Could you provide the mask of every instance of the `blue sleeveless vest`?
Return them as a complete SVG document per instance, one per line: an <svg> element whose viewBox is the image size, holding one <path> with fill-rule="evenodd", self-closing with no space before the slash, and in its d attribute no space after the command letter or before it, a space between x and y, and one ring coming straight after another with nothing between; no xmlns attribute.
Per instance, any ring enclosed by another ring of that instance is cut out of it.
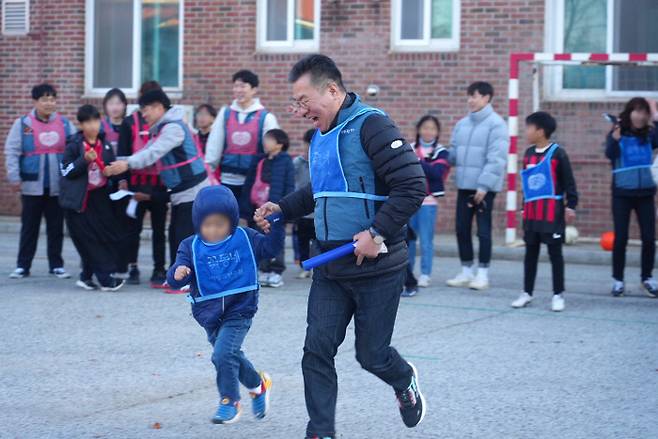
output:
<svg viewBox="0 0 658 439"><path fill-rule="evenodd" d="M312 139L309 152L310 179L315 202L315 221L316 235L320 241L341 241L352 240L353 235L370 227L380 203L387 199L387 195L377 194L375 188L376 177L370 160L361 144L360 135L362 125L367 116L374 114L385 114L381 111L363 104L358 96L352 106L340 112L338 125L323 135L318 129Z"/></svg>
<svg viewBox="0 0 658 439"><path fill-rule="evenodd" d="M540 163L531 168L525 169L521 171L522 183L524 198L524 202L529 202L542 199L562 199L562 195L555 195L555 185L553 178L551 163L552 156L559 146L558 144L553 144L548 151Z"/></svg>
<svg viewBox="0 0 658 439"><path fill-rule="evenodd" d="M198 294L198 298L188 295L188 302L195 303L220 298L235 294L258 290L258 268L251 244L246 232L243 228L237 227L234 233L226 239L217 243L206 243L198 235L193 239L192 246L194 270Z"/></svg>
<svg viewBox="0 0 658 439"><path fill-rule="evenodd" d="M172 189L182 189L193 186L201 177L206 175L206 169L204 164L202 152L198 148L192 133L185 122L178 120L166 123L178 124L184 131L185 135L183 143L179 146L171 150L160 159L160 178L167 188ZM162 124L159 128L159 133L166 124Z"/></svg>
<svg viewBox="0 0 658 439"><path fill-rule="evenodd" d="M614 165L613 174L615 187L622 189L646 189L655 187L655 183L653 180L650 170L652 163L652 146L648 139L635 136L621 136L619 143L620 151L620 157L615 161Z"/></svg>

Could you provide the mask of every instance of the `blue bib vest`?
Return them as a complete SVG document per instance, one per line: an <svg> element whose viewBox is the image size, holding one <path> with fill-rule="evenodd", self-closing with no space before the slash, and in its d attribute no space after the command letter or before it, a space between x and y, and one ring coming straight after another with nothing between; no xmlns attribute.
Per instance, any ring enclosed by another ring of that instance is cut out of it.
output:
<svg viewBox="0 0 658 439"><path fill-rule="evenodd" d="M37 146L34 137L34 131L26 122L30 116L26 115L21 118L21 130L22 154L19 160L20 172L21 179L24 181L38 181L41 163L41 156L43 153ZM65 116L57 115L64 129L65 136L72 134L68 132L69 123ZM61 163L63 156L61 152L55 153L58 163ZM62 138L63 145L67 142ZM64 150L63 146L59 150ZM47 168L45 173L48 173Z"/></svg>
<svg viewBox="0 0 658 439"><path fill-rule="evenodd" d="M206 175L206 170L203 159L203 154L199 149L191 131L185 122L181 121L171 121L170 123L179 125L184 131L185 135L183 143L179 146L172 149L160 159L159 165L160 169L160 177L165 186L169 189L175 190L188 188L200 181L201 177ZM166 124L162 124L159 128L160 132Z"/></svg>
<svg viewBox="0 0 658 439"><path fill-rule="evenodd" d="M198 298L188 295L188 302L195 303L220 298L235 294L258 290L258 268L251 244L246 232L243 228L237 227L234 233L226 239L217 243L206 243L197 235L193 240L192 246L194 270L198 294Z"/></svg>
<svg viewBox="0 0 658 439"><path fill-rule="evenodd" d="M254 156L263 152L263 143L262 145L264 121L269 111L263 109L249 113L242 124L237 122L238 114L236 111L226 108L224 115L224 132L225 136L223 153L220 167L221 171L235 174L246 175L251 167ZM229 137L234 133L228 133L234 126L242 126L255 137L256 143L253 154L234 154L230 153L229 142ZM232 117L236 119L233 124L229 122ZM260 115L258 120L253 119Z"/></svg>
<svg viewBox="0 0 658 439"><path fill-rule="evenodd" d="M655 183L652 177L650 170L652 163L652 146L647 138L641 138L637 136L621 136L619 143L620 151L620 157L615 160L613 172L614 182L615 187L622 189L646 189L655 187Z"/></svg>
<svg viewBox="0 0 658 439"><path fill-rule="evenodd" d="M552 144L548 151L540 163L532 167L521 171L522 185L524 197L524 202L529 202L544 199L562 199L562 195L555 195L555 183L553 180L552 168L551 164L552 156L559 146L558 144Z"/></svg>
<svg viewBox="0 0 658 439"><path fill-rule="evenodd" d="M309 151L310 178L315 204L315 221L316 235L320 241L345 241L352 240L353 235L370 227L380 203L388 199L386 195L376 194L375 185L376 176L370 159L365 152L360 139L361 128L365 119L371 114L384 114L382 111L362 104L358 95L353 105L339 114L339 124L323 135L318 129L312 139Z"/></svg>

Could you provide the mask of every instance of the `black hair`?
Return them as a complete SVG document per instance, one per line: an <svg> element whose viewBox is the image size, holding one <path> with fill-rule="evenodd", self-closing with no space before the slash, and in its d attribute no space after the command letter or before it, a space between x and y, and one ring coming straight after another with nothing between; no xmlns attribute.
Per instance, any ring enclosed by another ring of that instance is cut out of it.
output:
<svg viewBox="0 0 658 439"><path fill-rule="evenodd" d="M259 79L258 75L253 72L249 70L243 69L235 73L232 78L232 82L239 80L250 85L251 87L255 88L259 86Z"/></svg>
<svg viewBox="0 0 658 439"><path fill-rule="evenodd" d="M201 110L205 110L214 118L218 117L217 116L217 111L215 107L210 104L205 103L200 105L196 108L195 115L196 116Z"/></svg>
<svg viewBox="0 0 658 439"><path fill-rule="evenodd" d="M94 119L99 120L101 116L98 110L95 106L89 104L85 104L78 108L76 117L78 122L81 123Z"/></svg>
<svg viewBox="0 0 658 439"><path fill-rule="evenodd" d="M543 130L546 139L550 139L550 138L555 131L557 127L557 123L555 119L552 115L547 112L541 111L530 114L525 121L527 125L532 125L539 129Z"/></svg>
<svg viewBox="0 0 658 439"><path fill-rule="evenodd" d="M161 103L167 111L171 108L171 102L169 98L165 92L161 89L155 89L147 92L140 97L138 102L140 107L144 107L156 103Z"/></svg>
<svg viewBox="0 0 658 439"><path fill-rule="evenodd" d="M628 132L632 131L644 136L648 134L651 127L650 123L645 127L639 130L635 129L632 124L630 116L633 111L638 110L646 112L651 116L651 110L648 101L642 97L634 97L628 101L619 116L619 124L622 132Z"/></svg>
<svg viewBox="0 0 658 439"><path fill-rule="evenodd" d="M124 105L124 112L123 117L125 117L127 109L128 102L126 97L122 90L118 88L111 88L105 95L103 99L102 105L104 113L107 114L106 105L109 100L115 96L119 98Z"/></svg>
<svg viewBox="0 0 658 439"><path fill-rule="evenodd" d="M273 129L266 132L263 136L269 137L276 141L277 143L282 145L282 150L287 151L289 147L290 143L289 137L287 133L281 129Z"/></svg>
<svg viewBox="0 0 658 439"><path fill-rule="evenodd" d="M299 78L305 74L310 74L312 84L318 87L325 85L328 82L335 82L341 91L345 91L345 87L342 80L342 75L335 63L330 57L320 54L312 54L306 56L301 59L294 65L289 74L288 79L290 83L296 82Z"/></svg>
<svg viewBox="0 0 658 439"><path fill-rule="evenodd" d="M57 95L56 89L51 85L47 83L43 83L33 87L31 92L33 100L37 100L44 96L49 96L56 97Z"/></svg>
<svg viewBox="0 0 658 439"><path fill-rule="evenodd" d="M154 90L162 90L162 89L161 85L156 81L153 80L149 81L145 81L140 87L138 94L138 96L142 96L148 92Z"/></svg>
<svg viewBox="0 0 658 439"><path fill-rule="evenodd" d="M308 129L304 134L303 141L308 144L310 144L314 135L316 131L315 129Z"/></svg>
<svg viewBox="0 0 658 439"><path fill-rule="evenodd" d="M416 127L416 141L415 145L418 146L420 143L420 129L423 124L428 121L432 121L436 125L438 133L437 132L437 137L434 141L435 146L438 141L438 135L440 135L441 129L441 125L439 119L434 116L429 114L424 116L417 122Z"/></svg>
<svg viewBox="0 0 658 439"><path fill-rule="evenodd" d="M468 95L471 96L477 91L480 95L485 96L490 96L489 100L491 101L494 96L494 88L490 83L482 81L478 81L469 85L467 92Z"/></svg>

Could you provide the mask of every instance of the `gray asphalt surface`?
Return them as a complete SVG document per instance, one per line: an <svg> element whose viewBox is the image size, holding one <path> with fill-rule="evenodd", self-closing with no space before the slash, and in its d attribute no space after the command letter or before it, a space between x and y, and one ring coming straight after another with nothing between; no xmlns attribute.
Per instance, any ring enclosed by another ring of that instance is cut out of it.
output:
<svg viewBox="0 0 658 439"><path fill-rule="evenodd" d="M609 296L609 266L575 265L567 266L567 310L560 314L549 312L550 268L541 263L535 302L529 309L513 310L508 306L521 290L522 263L510 261L495 262L491 271L492 289L483 293L443 287L445 279L454 275L459 263L453 258L436 258L433 284L414 298L402 300L393 345L418 368L429 408L425 421L413 431L403 427L391 389L360 368L354 358L353 337L350 333L338 354L339 397L337 419L338 438L658 438L658 301L644 297L638 287L638 268L628 269L629 297L616 299ZM209 348L183 297L167 295L146 286L127 287L115 293L86 292L76 288L71 280L59 280L48 276L43 237L31 278L18 281L3 278L0 288L0 438L303 438L306 419L300 363L305 327L305 307L310 281L294 279L295 269L286 271L284 288L262 290L260 308L244 349L257 368L269 371L274 381L271 412L262 422L251 418L248 397L243 391L246 410L240 423L221 427L208 422L218 403ZM18 237L0 234L0 264L7 273L13 269ZM75 273L78 259L67 239L65 253L69 270ZM142 267L150 268L148 243L143 244ZM150 269L142 272L145 281L150 274Z"/></svg>

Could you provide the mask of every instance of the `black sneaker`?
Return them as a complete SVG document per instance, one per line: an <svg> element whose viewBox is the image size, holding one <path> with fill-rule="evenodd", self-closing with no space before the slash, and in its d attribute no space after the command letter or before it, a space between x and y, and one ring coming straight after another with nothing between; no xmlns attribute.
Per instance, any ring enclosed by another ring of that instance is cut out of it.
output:
<svg viewBox="0 0 658 439"><path fill-rule="evenodd" d="M93 282L94 281L90 279L84 280L81 279L76 281L76 286L89 291L93 290L97 290L99 288L97 284Z"/></svg>
<svg viewBox="0 0 658 439"><path fill-rule="evenodd" d="M642 282L645 292L649 297L654 298L658 298L658 282L652 278L647 279Z"/></svg>
<svg viewBox="0 0 658 439"><path fill-rule="evenodd" d="M126 282L125 280L116 278L115 277L111 277L109 282L108 285L102 285L101 287L101 291L113 292L119 290Z"/></svg>
<svg viewBox="0 0 658 439"><path fill-rule="evenodd" d="M164 270L160 269L154 269L154 270L150 279L150 283L152 288L162 288L162 286L166 281L166 273Z"/></svg>
<svg viewBox="0 0 658 439"><path fill-rule="evenodd" d="M128 278L126 281L129 284L134 285L138 285L140 282L140 272L137 266L131 266L129 271Z"/></svg>
<svg viewBox="0 0 658 439"><path fill-rule="evenodd" d="M413 373L410 386L405 390L400 392L396 391L396 396L398 401L400 413L403 421L406 426L410 428L416 427L424 418L426 411L426 406L425 399L420 391L418 383L418 374L417 370L413 364L408 362L413 371Z"/></svg>
<svg viewBox="0 0 658 439"><path fill-rule="evenodd" d="M624 283L619 281L615 281L613 284L612 290L611 291L611 295L615 297L620 297L624 295L625 289Z"/></svg>

